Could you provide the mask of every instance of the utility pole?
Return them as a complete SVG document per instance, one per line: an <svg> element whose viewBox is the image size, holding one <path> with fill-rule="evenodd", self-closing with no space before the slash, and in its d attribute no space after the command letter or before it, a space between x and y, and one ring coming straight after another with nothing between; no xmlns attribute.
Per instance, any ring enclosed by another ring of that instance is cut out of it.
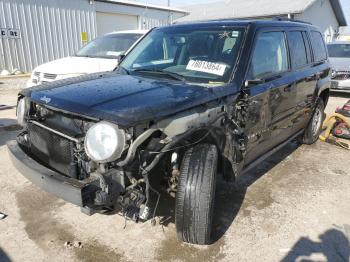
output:
<svg viewBox="0 0 350 262"><path fill-rule="evenodd" d="M168 24L171 24L171 15L169 10L168 13ZM170 0L167 0L167 6L170 7Z"/></svg>

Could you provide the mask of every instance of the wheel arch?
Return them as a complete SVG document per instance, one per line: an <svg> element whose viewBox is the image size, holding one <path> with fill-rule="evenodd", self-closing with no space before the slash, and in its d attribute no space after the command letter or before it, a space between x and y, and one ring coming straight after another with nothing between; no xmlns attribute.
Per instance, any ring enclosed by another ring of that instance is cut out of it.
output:
<svg viewBox="0 0 350 262"><path fill-rule="evenodd" d="M330 95L330 89L327 88L327 89L322 90L319 95L319 99L320 97L323 101L326 108Z"/></svg>

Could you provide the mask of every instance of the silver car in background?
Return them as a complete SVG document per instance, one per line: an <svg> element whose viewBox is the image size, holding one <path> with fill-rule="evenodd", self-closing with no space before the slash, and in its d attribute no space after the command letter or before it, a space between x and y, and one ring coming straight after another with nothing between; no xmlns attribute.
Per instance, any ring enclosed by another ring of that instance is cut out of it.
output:
<svg viewBox="0 0 350 262"><path fill-rule="evenodd" d="M329 55L329 59L331 63L333 71L332 72L332 79L331 90L333 91L350 92L350 42L337 41L339 42L334 42L327 45Z"/></svg>

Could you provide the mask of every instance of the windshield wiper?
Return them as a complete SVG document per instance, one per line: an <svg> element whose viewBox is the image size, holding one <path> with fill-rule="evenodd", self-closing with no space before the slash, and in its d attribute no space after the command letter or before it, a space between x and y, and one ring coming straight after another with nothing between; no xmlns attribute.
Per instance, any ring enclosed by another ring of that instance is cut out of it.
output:
<svg viewBox="0 0 350 262"><path fill-rule="evenodd" d="M174 79L177 80L181 81L185 81L185 77L184 77L180 74L164 70L156 69L136 69L132 71L135 72L142 72L158 74L162 74L168 76L169 76Z"/></svg>

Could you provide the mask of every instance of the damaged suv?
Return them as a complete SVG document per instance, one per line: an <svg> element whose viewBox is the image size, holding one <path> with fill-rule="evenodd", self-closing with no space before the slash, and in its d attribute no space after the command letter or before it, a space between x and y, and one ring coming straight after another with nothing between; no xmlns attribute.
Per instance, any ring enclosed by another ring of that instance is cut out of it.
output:
<svg viewBox="0 0 350 262"><path fill-rule="evenodd" d="M174 25L155 29L150 32L124 57L116 70L111 73L95 74L45 84L19 92L17 111L18 121L24 128L15 141L9 141L8 148L14 165L25 177L45 190L67 201L79 206L88 214L104 210L119 210L123 214L137 221L144 221L154 217L160 199L165 193L175 198L175 221L178 238L183 241L198 244L210 244L217 175L223 175L229 182L293 139L299 137L306 144L314 143L319 135L329 94L331 72L326 49L321 33L314 27L306 23L276 20L268 21L237 21L223 20ZM155 180L165 185L164 194L159 194Z"/></svg>

